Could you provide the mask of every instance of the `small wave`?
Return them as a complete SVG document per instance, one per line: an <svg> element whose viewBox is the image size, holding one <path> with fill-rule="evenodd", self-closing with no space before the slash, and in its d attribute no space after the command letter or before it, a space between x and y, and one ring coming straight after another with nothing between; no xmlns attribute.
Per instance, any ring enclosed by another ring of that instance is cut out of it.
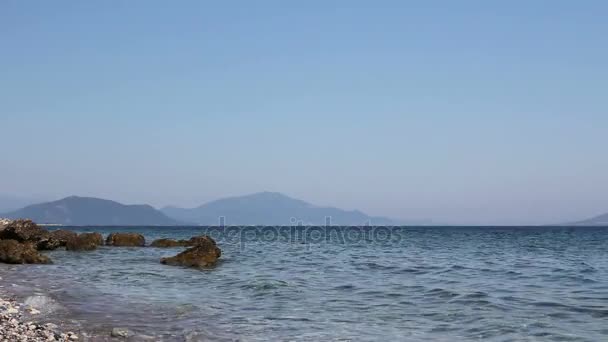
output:
<svg viewBox="0 0 608 342"><path fill-rule="evenodd" d="M268 280L264 281L259 281L252 283L246 284L241 286L241 288L246 289L258 291L265 291L277 289L288 286L288 283L284 281L278 280Z"/></svg>
<svg viewBox="0 0 608 342"><path fill-rule="evenodd" d="M588 314L596 318L601 318L608 317L608 309L602 308L577 306L554 302L536 302L532 304L537 307L559 309L567 311L575 312L579 313Z"/></svg>
<svg viewBox="0 0 608 342"><path fill-rule="evenodd" d="M435 288L425 292L426 297L427 296L434 296L440 298L451 298L460 296L461 295L457 293L449 290L439 288Z"/></svg>
<svg viewBox="0 0 608 342"><path fill-rule="evenodd" d="M486 298L490 296L485 292L479 291L477 291L475 292L461 296L461 298L466 299L475 299Z"/></svg>
<svg viewBox="0 0 608 342"><path fill-rule="evenodd" d="M332 289L337 290L343 291L346 290L354 290L356 287L354 285L348 284L347 285L343 285L337 286Z"/></svg>
<svg viewBox="0 0 608 342"><path fill-rule="evenodd" d="M396 271L396 273L401 274L413 274L420 275L425 274L429 272L429 270L422 269L418 268L403 268Z"/></svg>
<svg viewBox="0 0 608 342"><path fill-rule="evenodd" d="M45 295L36 295L25 298L24 305L29 308L35 309L39 311L44 314L49 314L58 311L64 308L56 301L52 298Z"/></svg>
<svg viewBox="0 0 608 342"><path fill-rule="evenodd" d="M302 317L293 317L287 316L279 317L271 316L267 316L263 318L269 320L284 321L303 322L311 322L312 320L308 318Z"/></svg>
<svg viewBox="0 0 608 342"><path fill-rule="evenodd" d="M398 267L389 265L384 265L373 262L365 262L367 263L362 263L357 265L358 268L361 268L373 270L381 270L392 271L398 269Z"/></svg>

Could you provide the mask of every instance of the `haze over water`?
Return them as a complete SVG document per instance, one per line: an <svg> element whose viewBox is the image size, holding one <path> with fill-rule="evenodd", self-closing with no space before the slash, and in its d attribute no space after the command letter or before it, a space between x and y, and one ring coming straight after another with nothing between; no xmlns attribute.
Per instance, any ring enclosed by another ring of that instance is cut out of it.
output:
<svg viewBox="0 0 608 342"><path fill-rule="evenodd" d="M505 228L479 227L395 228L388 233L385 228L375 235L361 234L371 228L336 228L342 235L322 235L307 239L305 233L284 240L276 233L260 234L274 228L249 228L248 238L225 234L217 228L186 227L180 228L125 228L125 230L143 233L149 241L159 237L184 238L203 233L214 235L223 251L221 261L215 268L204 271L160 265L159 258L177 253L180 249L103 247L93 252L77 253L62 251L51 252L55 265L20 267L0 265L5 272L4 283L22 295L43 294L57 301L51 310L103 335L114 326L127 327L140 334L159 336L168 341L181 341L186 336L192 340L319 340L486 341L599 341L608 339L608 260L605 249L608 244L608 230L603 228L537 227ZM104 235L119 228L76 228L81 231L101 231Z"/></svg>

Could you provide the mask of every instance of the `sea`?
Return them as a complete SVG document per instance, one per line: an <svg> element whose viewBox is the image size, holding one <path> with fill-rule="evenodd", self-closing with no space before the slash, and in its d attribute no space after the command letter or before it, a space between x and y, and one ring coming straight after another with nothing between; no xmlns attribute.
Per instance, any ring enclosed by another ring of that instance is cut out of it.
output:
<svg viewBox="0 0 608 342"><path fill-rule="evenodd" d="M57 227L83 232L132 232L144 234L148 243L157 238L184 239L209 233L223 250L220 262L213 268L197 269L161 265L160 258L177 254L185 248L159 248L103 247L91 252L52 251L48 253L54 265L0 265L1 287L42 312L36 319L56 321L87 331L90 341L106 341L112 328L128 329L132 335L157 341L608 341L608 227L294 227Z"/></svg>

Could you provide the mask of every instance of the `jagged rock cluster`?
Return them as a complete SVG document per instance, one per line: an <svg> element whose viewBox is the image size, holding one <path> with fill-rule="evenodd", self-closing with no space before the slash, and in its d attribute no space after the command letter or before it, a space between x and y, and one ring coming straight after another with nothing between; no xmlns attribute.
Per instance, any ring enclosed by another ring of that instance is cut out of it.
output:
<svg viewBox="0 0 608 342"><path fill-rule="evenodd" d="M52 263L51 259L40 252L64 248L69 251L90 251L104 245L104 237L99 233L84 233L78 234L71 231L62 229L50 231L36 224L30 220L16 220L8 222L0 231L0 262L14 264L47 264ZM171 258L162 258L161 263L169 265L176 265L192 267L204 267L213 266L221 255L221 251L216 245L215 241L208 236L196 236L186 240L159 239L152 242L150 247L192 247ZM142 234L121 232L109 234L105 240L105 245L117 247L142 247L146 245L145 238Z"/></svg>

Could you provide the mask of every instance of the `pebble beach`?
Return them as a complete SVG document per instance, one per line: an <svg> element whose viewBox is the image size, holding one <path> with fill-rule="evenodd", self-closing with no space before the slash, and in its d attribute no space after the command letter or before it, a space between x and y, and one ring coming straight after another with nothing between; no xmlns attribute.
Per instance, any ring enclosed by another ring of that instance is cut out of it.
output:
<svg viewBox="0 0 608 342"><path fill-rule="evenodd" d="M0 293L0 341L5 342L40 342L57 341L64 342L81 340L78 334L70 331L62 331L60 327L53 323L49 323L41 322L35 319L40 313L37 309L28 307L3 293Z"/></svg>

